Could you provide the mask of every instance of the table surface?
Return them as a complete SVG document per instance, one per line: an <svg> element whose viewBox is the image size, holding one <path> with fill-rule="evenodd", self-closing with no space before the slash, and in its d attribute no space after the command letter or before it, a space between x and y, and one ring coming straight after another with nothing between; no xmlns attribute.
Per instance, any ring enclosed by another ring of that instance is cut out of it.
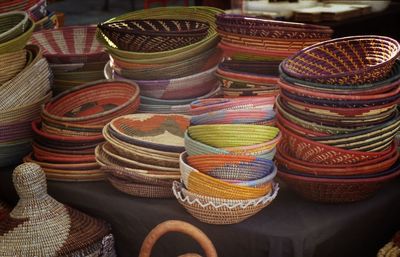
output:
<svg viewBox="0 0 400 257"><path fill-rule="evenodd" d="M153 227L166 220L175 219L187 221L203 230L213 242L220 256L235 257L235 256L258 257L264 256L281 257L342 256L376 256L377 251L400 227L400 180L396 179L385 186L377 195L370 199L356 203L335 205L310 202L301 198L282 185L277 199L269 206L251 218L241 223L232 225L211 225L202 223L188 214L182 206L174 199L148 199L133 197L118 191L106 182L78 183L56 182L48 181L48 192L58 200L96 217L103 218L111 224L115 237L118 256L137 256L141 245L144 238ZM171 233L161 238L153 250L153 256L176 256L183 253L201 251L196 242L189 238L179 234ZM11 168L0 170L0 198L14 204L18 200L11 182Z"/></svg>

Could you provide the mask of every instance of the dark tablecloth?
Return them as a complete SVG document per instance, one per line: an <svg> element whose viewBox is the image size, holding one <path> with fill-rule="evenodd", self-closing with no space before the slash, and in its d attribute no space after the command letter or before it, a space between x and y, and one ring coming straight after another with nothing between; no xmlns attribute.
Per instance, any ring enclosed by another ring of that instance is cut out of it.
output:
<svg viewBox="0 0 400 257"><path fill-rule="evenodd" d="M237 256L244 257L309 257L313 256L328 257L360 257L376 256L377 251L400 227L400 179L391 182L374 197L358 203L334 205L314 203L303 199L296 195L286 188L282 188L276 200L268 207L256 215L239 224L218 226L201 223L191 216L173 199L162 200L137 198L121 193L105 182L85 183L78 183L48 182L49 193L60 201L83 211L91 215L105 219L111 224L116 241L117 252L119 256L126 257L137 256L141 245L144 238L153 227L165 220L176 219L187 221L202 229L211 239L217 249L219 256L233 257ZM159 240L153 252L153 256L174 256L188 252L201 251L196 242L189 238L179 234L172 233L165 236ZM17 202L17 197L11 183L11 169L3 169L0 173L0 198L12 203Z"/></svg>

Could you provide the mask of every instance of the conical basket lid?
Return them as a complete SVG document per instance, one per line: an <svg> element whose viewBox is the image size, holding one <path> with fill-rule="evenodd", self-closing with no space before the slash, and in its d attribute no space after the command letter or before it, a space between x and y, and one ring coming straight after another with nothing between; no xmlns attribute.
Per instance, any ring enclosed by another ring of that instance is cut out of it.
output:
<svg viewBox="0 0 400 257"><path fill-rule="evenodd" d="M76 257L83 256L100 256L103 238L109 235L110 231L109 227L105 222L88 216L78 211L60 203L47 194L47 187L45 174L40 166L34 163L26 163L19 166L14 170L13 177L13 182L20 199L16 206L3 221L0 222L0 256L72 256Z"/></svg>

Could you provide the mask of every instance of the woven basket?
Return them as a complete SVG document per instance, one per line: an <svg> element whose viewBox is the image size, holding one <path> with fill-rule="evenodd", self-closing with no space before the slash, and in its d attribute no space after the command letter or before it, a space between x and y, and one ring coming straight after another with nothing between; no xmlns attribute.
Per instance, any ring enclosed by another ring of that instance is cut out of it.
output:
<svg viewBox="0 0 400 257"><path fill-rule="evenodd" d="M244 186L226 182L222 180L214 178L195 169L187 164L186 161L187 154L185 152L180 155L180 162L181 178L186 188L192 192L207 196L227 199L238 200L246 200L261 197L269 193L272 189L272 182L273 176L269 177L270 180L257 187Z"/></svg>
<svg viewBox="0 0 400 257"><path fill-rule="evenodd" d="M300 39L304 40L311 39L316 39L323 41L330 38L334 31L328 27L301 23L297 23L265 19L248 16L229 14L218 14L216 22L219 29L230 33L270 38L278 38L290 40L293 39Z"/></svg>
<svg viewBox="0 0 400 257"><path fill-rule="evenodd" d="M398 161L386 174L387 175L369 178L322 178L315 176L308 177L301 175L297 175L280 170L278 173L279 178L285 182L295 191L304 197L313 201L332 203L339 203L360 201L373 196L384 184L386 182L392 179L400 174L400 166Z"/></svg>
<svg viewBox="0 0 400 257"><path fill-rule="evenodd" d="M2 1L0 4L0 13L2 13L19 10L28 10L33 6L36 4L37 0L15 0L11 1Z"/></svg>
<svg viewBox="0 0 400 257"><path fill-rule="evenodd" d="M32 34L34 27L33 21L29 18L28 19L28 20L23 27L24 28L22 34L13 37L8 39L8 40L1 43L0 44L0 54L4 54L20 50L24 48Z"/></svg>
<svg viewBox="0 0 400 257"><path fill-rule="evenodd" d="M380 249L379 250L377 254L377 257L396 257L400 256L400 232L397 232L393 238L390 242L386 244Z"/></svg>
<svg viewBox="0 0 400 257"><path fill-rule="evenodd" d="M112 69L119 75L126 78L140 80L162 80L180 78L185 77L208 70L211 68L216 66L222 59L222 53L220 49L213 47L193 57L176 62L163 64L132 64L118 59L111 56L111 60Z"/></svg>
<svg viewBox="0 0 400 257"><path fill-rule="evenodd" d="M100 80L83 85L64 92L56 97L49 103L44 106L42 115L50 117L54 121L74 123L78 124L97 125L103 125L107 123L114 117L125 114L135 112L139 104L139 89L136 84L119 81L112 81Z"/></svg>
<svg viewBox="0 0 400 257"><path fill-rule="evenodd" d="M180 204L192 215L200 221L211 224L233 224L238 223L254 215L270 204L274 200L277 195L279 188L277 184L275 184L272 191L268 194L259 198L247 200L241 200L237 201L228 199L223 199L204 196L185 190L182 183L174 182L173 189L174 194Z"/></svg>
<svg viewBox="0 0 400 257"><path fill-rule="evenodd" d="M29 15L35 22L40 20L41 19L46 16L47 12L47 1L45 0L38 0L40 1L36 1L36 3L27 10L27 11Z"/></svg>
<svg viewBox="0 0 400 257"><path fill-rule="evenodd" d="M181 19L191 19L202 22L207 22L210 27L207 36L203 39L193 44L172 50L159 52L150 53L132 52L117 49L113 43L102 33L98 30L98 37L108 50L114 55L131 58L141 59L148 63L156 63L155 59L166 57L168 61L177 60L177 59L182 60L189 57L204 51L217 43L218 39L216 31L215 19L215 15L222 12L222 10L210 7L170 7L164 8L153 8L150 10L143 10L125 14L106 21L106 23L132 19L138 20L139 19L176 19L177 15Z"/></svg>
<svg viewBox="0 0 400 257"><path fill-rule="evenodd" d="M312 163L296 159L292 154L289 149L287 142L284 139L278 146L278 150L275 158L278 165L294 172L297 174L309 174L319 176L343 176L361 175L379 173L389 169L397 160L399 156L396 145L392 144L391 150L388 154L374 160L362 162L350 165L328 165Z"/></svg>
<svg viewBox="0 0 400 257"><path fill-rule="evenodd" d="M400 44L395 40L387 37L375 36L355 36L336 39L317 44L304 49L295 55L285 60L281 65L282 71L290 76L300 79L315 82L326 84L352 85L369 83L381 80L387 76L400 53Z"/></svg>
<svg viewBox="0 0 400 257"><path fill-rule="evenodd" d="M108 22L99 24L98 27L104 35L108 37L119 49L124 50L138 52L159 52L172 50L198 42L207 36L209 27L207 23L194 20L148 19L143 20L127 20L112 22Z"/></svg>
<svg viewBox="0 0 400 257"><path fill-rule="evenodd" d="M30 45L26 47L28 55L32 57L32 61L28 61L26 66L14 77L10 80L4 83L0 88L0 110L3 111L19 107L30 104L44 97L50 91L51 73L47 62L41 55L39 47Z"/></svg>
<svg viewBox="0 0 400 257"><path fill-rule="evenodd" d="M277 124L281 131L285 140L288 140L289 149L294 155L298 159L306 161L315 163L328 164L354 164L365 160L369 160L377 158L390 152L390 148L377 152L366 152L347 150L323 144L297 135L288 130L282 125L278 122Z"/></svg>
<svg viewBox="0 0 400 257"><path fill-rule="evenodd" d="M2 243L0 247L0 256L12 255L17 256L67 256L116 257L112 236L110 233L110 226L103 221L89 216L74 209L60 203L47 194L46 176L42 169L37 165L33 163L27 163L19 166L14 170L13 177L13 182L20 199L17 205L2 223L1 229L1 235ZM35 240L26 240L26 238L35 238Z"/></svg>
<svg viewBox="0 0 400 257"><path fill-rule="evenodd" d="M36 32L32 35L31 42L34 44L38 45L43 49L44 55L51 63L81 63L103 61L108 59L107 55L104 51L102 45L98 43L95 36L96 30L96 26L70 26L64 28L49 30L44 30Z"/></svg>
<svg viewBox="0 0 400 257"><path fill-rule="evenodd" d="M6 13L0 14L0 44L8 41L19 36L20 35L25 32L25 31L28 27L29 20L28 19L28 14L24 12L10 12Z"/></svg>
<svg viewBox="0 0 400 257"><path fill-rule="evenodd" d="M180 115L133 114L120 117L113 120L110 124L110 131L112 135L121 140L144 147L148 147L154 149L164 151L175 152L179 153L184 151L183 142L184 133L189 125L189 120L188 116Z"/></svg>
<svg viewBox="0 0 400 257"><path fill-rule="evenodd" d="M264 109L258 110L222 110L218 111L210 112L204 114L193 116L190 121L191 125L219 124L262 124L264 125L268 123L272 124L274 122L275 114L274 110Z"/></svg>
<svg viewBox="0 0 400 257"><path fill-rule="evenodd" d="M251 145L260 144L267 141L270 141L277 137L279 133L279 129L275 127L259 125L247 124L215 124L211 125L204 125L190 126L188 129L188 135L195 140L211 146L220 148L227 147L238 147Z"/></svg>
<svg viewBox="0 0 400 257"><path fill-rule="evenodd" d="M25 48L21 50L17 51L0 55L0 84L2 84L8 81L14 77L25 67L26 63L26 56L27 52Z"/></svg>

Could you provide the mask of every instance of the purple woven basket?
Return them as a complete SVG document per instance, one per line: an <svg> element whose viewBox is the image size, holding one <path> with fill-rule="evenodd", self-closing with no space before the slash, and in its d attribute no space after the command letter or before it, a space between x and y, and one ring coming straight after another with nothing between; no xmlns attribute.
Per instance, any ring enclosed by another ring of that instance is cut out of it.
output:
<svg viewBox="0 0 400 257"><path fill-rule="evenodd" d="M376 82L386 77L390 71L400 53L400 43L391 38L380 36L351 36L322 42L306 48L281 63L282 72L292 77L303 80L325 84L354 85Z"/></svg>

